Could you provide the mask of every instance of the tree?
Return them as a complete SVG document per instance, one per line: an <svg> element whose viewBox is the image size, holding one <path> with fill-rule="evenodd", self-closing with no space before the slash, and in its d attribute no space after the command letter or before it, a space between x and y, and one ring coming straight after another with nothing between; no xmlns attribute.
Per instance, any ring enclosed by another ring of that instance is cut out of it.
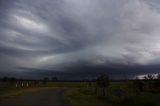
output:
<svg viewBox="0 0 160 106"><path fill-rule="evenodd" d="M54 82L58 81L58 79L55 75L55 77L52 77L52 81Z"/></svg>
<svg viewBox="0 0 160 106"><path fill-rule="evenodd" d="M146 76L148 80L150 80L154 79L154 75L150 74L149 74Z"/></svg>
<svg viewBox="0 0 160 106"><path fill-rule="evenodd" d="M102 88L103 96L104 97L106 95L105 88L109 87L109 77L106 75L104 74L100 76L97 78L96 85L98 86L96 87ZM96 89L96 94L97 92L97 88Z"/></svg>
<svg viewBox="0 0 160 106"><path fill-rule="evenodd" d="M7 82L9 78L7 77L3 77L2 80L3 82Z"/></svg>
<svg viewBox="0 0 160 106"><path fill-rule="evenodd" d="M159 75L158 73L157 78L154 82L154 86L155 88L159 88L160 86L160 73Z"/></svg>
<svg viewBox="0 0 160 106"><path fill-rule="evenodd" d="M136 88L141 92L143 92L144 84L145 83L141 82L143 81L137 78L136 79L135 81L134 79L134 87Z"/></svg>
<svg viewBox="0 0 160 106"><path fill-rule="evenodd" d="M44 77L43 82L43 84L46 84L49 80L49 78L48 77Z"/></svg>
<svg viewBox="0 0 160 106"><path fill-rule="evenodd" d="M158 81L157 79L157 86L160 87L160 74L158 74L157 77Z"/></svg>
<svg viewBox="0 0 160 106"><path fill-rule="evenodd" d="M33 84L34 82L34 85L38 85L39 83L39 81L38 80L34 80Z"/></svg>
<svg viewBox="0 0 160 106"><path fill-rule="evenodd" d="M16 78L12 77L10 78L9 79L9 83L12 84L16 83L17 79L16 81Z"/></svg>
<svg viewBox="0 0 160 106"><path fill-rule="evenodd" d="M160 74L158 74L157 77L158 80L160 80Z"/></svg>
<svg viewBox="0 0 160 106"><path fill-rule="evenodd" d="M152 89L154 84L154 77L155 79L154 75L150 74L149 73L146 77L148 81L147 80L149 89Z"/></svg>

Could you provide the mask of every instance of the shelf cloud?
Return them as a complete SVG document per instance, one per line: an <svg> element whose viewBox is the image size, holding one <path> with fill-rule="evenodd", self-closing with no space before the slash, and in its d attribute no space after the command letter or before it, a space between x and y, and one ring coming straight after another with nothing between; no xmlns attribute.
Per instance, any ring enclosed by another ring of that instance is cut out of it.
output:
<svg viewBox="0 0 160 106"><path fill-rule="evenodd" d="M113 0L41 0L1 0L0 4L0 72L1 76L8 75L13 75L21 77L32 77L31 73L36 73L34 77L39 77L41 73L54 73L52 74L59 73L67 75L77 74L77 78L80 77L78 73L82 73L81 76L94 75L103 72L114 75L122 74L128 75L152 73L159 73L158 66L160 62L160 2L157 0L119 0L121 1ZM150 71L145 69L149 67ZM40 72L36 71L40 69Z"/></svg>

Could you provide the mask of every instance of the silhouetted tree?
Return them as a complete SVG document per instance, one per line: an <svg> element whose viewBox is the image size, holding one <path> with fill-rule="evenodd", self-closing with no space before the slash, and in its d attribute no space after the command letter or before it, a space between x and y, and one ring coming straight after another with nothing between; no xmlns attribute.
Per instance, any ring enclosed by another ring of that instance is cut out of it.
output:
<svg viewBox="0 0 160 106"><path fill-rule="evenodd" d="M153 80L154 79L154 75L150 74L148 74L147 77L148 80Z"/></svg>
<svg viewBox="0 0 160 106"><path fill-rule="evenodd" d="M9 78L7 77L3 77L2 80L3 82L7 82Z"/></svg>
<svg viewBox="0 0 160 106"><path fill-rule="evenodd" d="M158 74L157 77L158 80L160 80L160 74Z"/></svg>
<svg viewBox="0 0 160 106"><path fill-rule="evenodd" d="M148 81L148 85L149 89L152 89L154 84L154 77L155 79L154 75L150 74L149 74L146 76Z"/></svg>
<svg viewBox="0 0 160 106"><path fill-rule="evenodd" d="M44 77L43 82L43 84L46 84L49 80L49 78L48 77Z"/></svg>
<svg viewBox="0 0 160 106"><path fill-rule="evenodd" d="M154 86L155 88L159 88L160 86L160 73L159 75L158 73L157 78L158 79L154 80Z"/></svg>
<svg viewBox="0 0 160 106"><path fill-rule="evenodd" d="M17 79L16 81L16 78L12 77L10 78L9 79L9 83L12 84L16 83Z"/></svg>
<svg viewBox="0 0 160 106"><path fill-rule="evenodd" d="M88 86L91 87L92 87L92 81L90 79L88 82Z"/></svg>
<svg viewBox="0 0 160 106"><path fill-rule="evenodd" d="M34 83L33 81L34 85L38 85L39 83L39 81L35 80L34 79Z"/></svg>
<svg viewBox="0 0 160 106"><path fill-rule="evenodd" d="M109 77L106 75L104 74L100 76L97 78L96 85L98 86L96 87L102 88L103 96L104 97L106 95L105 88L109 87ZM97 92L97 88L96 89L96 94Z"/></svg>
<svg viewBox="0 0 160 106"><path fill-rule="evenodd" d="M52 81L54 82L58 81L58 79L55 75L55 77L52 77Z"/></svg>
<svg viewBox="0 0 160 106"><path fill-rule="evenodd" d="M140 91L141 92L145 91L144 90L144 85L143 81L137 78L136 79L134 82L134 87Z"/></svg>
<svg viewBox="0 0 160 106"><path fill-rule="evenodd" d="M147 76L144 76L143 79L146 80L148 79Z"/></svg>
<svg viewBox="0 0 160 106"><path fill-rule="evenodd" d="M160 74L158 74L157 77L157 82L158 82L157 86L160 87Z"/></svg>

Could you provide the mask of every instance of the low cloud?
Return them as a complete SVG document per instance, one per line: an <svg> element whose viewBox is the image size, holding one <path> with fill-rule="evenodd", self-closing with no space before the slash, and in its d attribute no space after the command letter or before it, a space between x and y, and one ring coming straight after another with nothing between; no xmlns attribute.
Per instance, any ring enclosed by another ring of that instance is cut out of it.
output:
<svg viewBox="0 0 160 106"><path fill-rule="evenodd" d="M83 1L75 0L34 0L36 1L28 0L27 1L21 0L2 0L0 3L0 12L1 16L0 21L0 64L1 72L6 73L2 70L12 70L14 74L21 72L17 71L17 67L33 68L44 70L44 74L49 72L45 69L56 70L71 73L85 72L94 73L100 73L99 68L106 69L103 67L112 67L111 72L116 68L115 74L124 71L121 69L117 68L118 66L129 67L136 70L137 69L132 67L143 66L148 66L160 64L160 38L159 34L160 28L160 15L159 0L123 0L119 1L115 0L87 0ZM80 69L84 66L84 69ZM25 75L29 77L29 74Z"/></svg>

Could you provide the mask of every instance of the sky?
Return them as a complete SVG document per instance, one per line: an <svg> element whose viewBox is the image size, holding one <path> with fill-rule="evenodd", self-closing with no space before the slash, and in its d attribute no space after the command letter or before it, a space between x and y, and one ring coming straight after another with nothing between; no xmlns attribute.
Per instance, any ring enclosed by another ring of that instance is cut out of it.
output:
<svg viewBox="0 0 160 106"><path fill-rule="evenodd" d="M21 78L41 78L47 76L51 77L55 75L60 76L63 78L74 79L89 78L96 77L98 74L103 73L109 74L111 78L122 78L133 77L134 75L152 73L160 73L160 0L0 0L0 76L15 76Z"/></svg>

